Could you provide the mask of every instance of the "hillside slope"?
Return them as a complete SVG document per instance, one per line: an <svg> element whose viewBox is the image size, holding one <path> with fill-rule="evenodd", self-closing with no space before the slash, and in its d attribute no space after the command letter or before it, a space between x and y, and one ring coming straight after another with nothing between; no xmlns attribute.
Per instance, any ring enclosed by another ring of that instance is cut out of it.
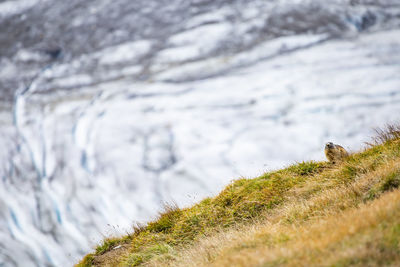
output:
<svg viewBox="0 0 400 267"><path fill-rule="evenodd" d="M281 170L268 173L253 179L242 178L231 183L217 197L205 199L191 208L183 209L169 206L159 218L145 226L136 226L133 233L120 238L109 238L96 248L96 252L85 257L77 266L212 266L349 266L392 266L400 264L400 191L396 189L400 186L400 127L389 127L384 131L380 131L373 145L361 152L353 154L340 165L332 165L326 162L302 162Z"/></svg>
<svg viewBox="0 0 400 267"><path fill-rule="evenodd" d="M118 229L129 229L133 221L144 223L156 217L163 203L173 199L179 207L190 207L208 195L215 196L233 179L241 176L256 177L266 169L274 170L295 162L324 159L321 145L328 140L339 143L351 151L359 151L364 137L370 135L370 127L380 127L385 122L394 122L400 113L400 0L287 0L277 1L255 0L145 0L141 1L123 0L0 0L0 208L0 267L52 266L71 266L85 255L118 225Z"/></svg>

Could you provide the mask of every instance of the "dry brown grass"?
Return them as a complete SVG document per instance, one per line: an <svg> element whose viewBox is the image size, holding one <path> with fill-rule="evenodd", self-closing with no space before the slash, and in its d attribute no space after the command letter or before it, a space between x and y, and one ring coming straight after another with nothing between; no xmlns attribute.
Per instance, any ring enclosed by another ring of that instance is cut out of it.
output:
<svg viewBox="0 0 400 267"><path fill-rule="evenodd" d="M94 258L93 261L93 265L97 266L112 267L117 266L120 258L129 253L129 247L131 247L127 244L123 244L116 247L112 249L107 253L101 254Z"/></svg>
<svg viewBox="0 0 400 267"><path fill-rule="evenodd" d="M281 266L334 266L327 263L351 257L355 254L364 256L379 254L379 247L371 245L372 239L379 238L379 234L374 227L388 219L393 219L393 212L400 216L400 194L398 190L381 198L368 202L368 193L374 186L378 186L383 180L394 172L400 174L400 159L387 161L384 167L372 172L361 175L350 185L344 185L330 188L331 180L327 180L325 186L329 188L321 191L307 199L304 197L321 185L312 180L301 188L292 189L293 194L288 202L280 208L265 214L265 217L252 224L238 226L227 231L220 232L210 237L205 237L188 249L183 250L178 253L173 261L164 261L160 260L151 262L146 266ZM356 242L356 246L349 245L343 248L340 242L347 238L351 240L351 232L355 235L353 239L360 239L359 234L365 230L370 230L371 239L367 235ZM335 248L336 244L340 248Z"/></svg>
<svg viewBox="0 0 400 267"><path fill-rule="evenodd" d="M397 188L400 187L400 141L397 128L391 127L381 133L373 146L362 152L352 154L342 163L335 165L319 162L303 162L275 172L265 174L253 179L240 179L231 184L216 197L207 199L188 209L169 208L155 221L139 228L136 233L120 239L107 239L96 249L96 253L88 255L78 266L253 266L375 266L400 265L400 223L400 194ZM113 248L127 244L123 250Z"/></svg>
<svg viewBox="0 0 400 267"><path fill-rule="evenodd" d="M310 266L332 266L336 263L348 260L354 260L363 255L368 256L367 262L371 265L380 266L385 263L400 263L400 248L395 243L393 247L381 246L387 234L384 230L385 225L399 227L400 209L400 193L397 189L395 192L391 192L372 202L348 210L339 215L332 215L312 223L298 226L272 225L266 225L249 234L242 240L238 240L220 252L220 256L212 262L212 266L257 266L261 265ZM243 248L243 244L250 242L258 242L254 247ZM393 237L398 243L400 232L397 237ZM380 259L384 262L373 262ZM208 266L211 264L207 263L201 265Z"/></svg>
<svg viewBox="0 0 400 267"><path fill-rule="evenodd" d="M391 140L400 139L400 124L396 125L387 124L384 128L376 128L374 129L375 133L376 134L374 138L372 138L372 143L366 143L371 146L383 144Z"/></svg>

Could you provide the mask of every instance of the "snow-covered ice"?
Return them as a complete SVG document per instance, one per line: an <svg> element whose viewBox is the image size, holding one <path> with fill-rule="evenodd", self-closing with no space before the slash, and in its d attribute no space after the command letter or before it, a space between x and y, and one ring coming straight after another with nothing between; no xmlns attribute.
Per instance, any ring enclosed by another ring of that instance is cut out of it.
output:
<svg viewBox="0 0 400 267"><path fill-rule="evenodd" d="M105 236L123 234L136 222L146 222L154 218L166 202L175 202L181 207L188 206L208 196L214 196L234 178L251 177L300 161L324 159L323 148L326 141L338 142L351 151L358 151L373 134L372 128L400 121L400 5L394 1L379 1L373 6L367 1L312 1L296 0L275 2L258 0L201 4L199 0L189 4L173 0L168 8L154 1L102 1L101 5L90 1L77 10L68 2L54 8L45 1L19 0L0 4L0 27L16 22L19 15L24 16L23 20L37 20L41 10L54 25L47 25L49 32L62 19L51 15L55 12L71 12L71 35L60 36L62 56L35 39L16 38L15 42L23 42L14 49L0 46L0 85L2 91L0 101L0 147L0 262L0 266L67 266L75 263ZM71 44L70 38L88 29L91 35L83 34ZM186 5L187 13L181 13L182 5ZM100 24L110 17L110 24ZM97 19L97 28L90 24ZM136 29L128 34L129 27Z"/></svg>

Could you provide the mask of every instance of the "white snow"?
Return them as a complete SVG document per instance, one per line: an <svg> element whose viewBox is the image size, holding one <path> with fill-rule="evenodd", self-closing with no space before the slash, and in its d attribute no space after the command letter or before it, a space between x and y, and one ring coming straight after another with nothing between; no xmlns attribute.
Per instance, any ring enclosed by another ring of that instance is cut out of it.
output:
<svg viewBox="0 0 400 267"><path fill-rule="evenodd" d="M108 65L130 61L136 59L141 56L150 51L153 42L146 40L138 40L140 41L131 42L118 45L118 46L106 48L98 53L100 55L99 62L101 64Z"/></svg>
<svg viewBox="0 0 400 267"><path fill-rule="evenodd" d="M40 1L41 0L18 0L10 1L12 0L8 1L5 1L1 3L0 4L0 17L6 17L14 15L20 13L24 12L23 11L32 7Z"/></svg>
<svg viewBox="0 0 400 267"><path fill-rule="evenodd" d="M0 253L0 265L20 266L41 265L67 266L77 262L82 255L89 252L105 235L125 234L134 222L146 222L156 217L165 202L173 201L184 207L216 194L233 179L254 176L301 161L324 159L323 146L328 141L339 143L351 151L358 151L373 133L371 128L398 121L400 112L400 30L382 30L334 40L323 34L314 35L302 34L262 40L254 47L229 55L205 56L229 38L235 27L225 21L229 11L220 10L200 15L189 21L185 31L166 39L167 48L155 52L151 66L147 70L150 79L139 81L132 76L145 71L139 59L153 50L154 41L142 40L125 43L83 56L45 70L27 91L18 90L14 107L15 125L4 123L1 129L0 202L0 240L12 249ZM92 60L107 70L91 75L81 72L81 67ZM0 78L10 77L18 69L9 62L1 61ZM251 25L257 24L257 13L253 5L246 15ZM12 251L18 257L15 264L6 259ZM22 61L31 59L22 50L17 57ZM0 16L6 10L3 2L0 6ZM3 111L5 123L11 111ZM99 83L105 77L118 77ZM247 24L240 31L247 32Z"/></svg>

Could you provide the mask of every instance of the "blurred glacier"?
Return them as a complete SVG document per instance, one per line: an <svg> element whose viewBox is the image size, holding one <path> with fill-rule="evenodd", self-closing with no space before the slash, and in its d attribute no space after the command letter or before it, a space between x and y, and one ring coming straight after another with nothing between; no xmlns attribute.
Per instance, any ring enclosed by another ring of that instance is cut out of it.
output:
<svg viewBox="0 0 400 267"><path fill-rule="evenodd" d="M123 234L136 222L145 222L154 218L165 202L175 202L182 207L216 194L234 178L250 177L303 160L322 160L324 142L334 141L356 152L372 134L371 128L400 120L400 3L395 0L336 0L327 2L320 0L285 0L275 1L253 0L149 0L143 1L115 0L65 1L43 0L12 0L0 2L0 187L0 266L68 266L75 263L105 236Z"/></svg>

